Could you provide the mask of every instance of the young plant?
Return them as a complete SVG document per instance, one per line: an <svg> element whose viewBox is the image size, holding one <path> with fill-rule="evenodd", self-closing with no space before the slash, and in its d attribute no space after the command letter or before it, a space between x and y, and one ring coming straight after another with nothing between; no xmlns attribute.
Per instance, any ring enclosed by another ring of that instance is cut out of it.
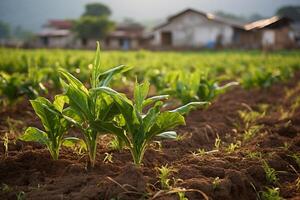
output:
<svg viewBox="0 0 300 200"><path fill-rule="evenodd" d="M177 192L179 200L187 200L189 199L185 196L185 192L181 191L182 192Z"/></svg>
<svg viewBox="0 0 300 200"><path fill-rule="evenodd" d="M280 80L280 73L279 73L276 71L271 71L266 69L256 68L255 69L255 70L250 71L242 77L242 81L241 81L244 88L246 89L255 88L253 87L267 88L271 86L274 83Z"/></svg>
<svg viewBox="0 0 300 200"><path fill-rule="evenodd" d="M218 82L214 79L210 79L206 76L202 76L200 79L200 81L197 92L198 100L203 101L212 101L215 97L224 92L230 87L235 86L240 84L237 82L230 82L222 86L219 86Z"/></svg>
<svg viewBox="0 0 300 200"><path fill-rule="evenodd" d="M206 104L206 102L194 102L170 111L161 111L163 104L162 100L168 97L165 95L146 98L149 90L149 83L147 82L141 84L136 83L134 91L134 103L124 95L106 87L101 87L94 90L98 92L107 94L112 97L122 115L116 118L115 117L115 122L120 129L114 132L124 143L129 149L132 155L134 163L139 166L142 162L145 151L152 140L157 136L168 138L176 139L176 132L170 131L177 126L186 124L184 118L182 115L188 112L193 107ZM149 109L145 114L143 109L147 106Z"/></svg>
<svg viewBox="0 0 300 200"><path fill-rule="evenodd" d="M221 181L219 177L218 177L214 178L214 179L212 183L213 185L213 190L217 190L215 189L219 188Z"/></svg>
<svg viewBox="0 0 300 200"><path fill-rule="evenodd" d="M44 127L44 131L34 127L27 128L25 132L19 139L25 141L31 141L38 142L44 145L46 145L53 159L57 160L59 156L59 152L61 145L67 138L63 139L64 134L67 132L68 127L68 123L66 119L62 115L64 105L68 99L62 95L56 95L53 103L46 99L47 98L39 97L34 100L30 101L33 108L36 113L40 119Z"/></svg>
<svg viewBox="0 0 300 200"><path fill-rule="evenodd" d="M266 161L263 161L263 168L265 172L267 181L269 181L267 182L271 184L275 184L277 183L279 179L278 179L276 170L274 168L270 167Z"/></svg>
<svg viewBox="0 0 300 200"><path fill-rule="evenodd" d="M228 88L235 85L238 85L238 82L231 82L219 87L217 80L210 78L206 75L202 75L199 72L189 73L183 71L173 72L170 80L171 82L168 89L163 91L178 99L184 104L194 101L211 101L218 95L224 92Z"/></svg>
<svg viewBox="0 0 300 200"><path fill-rule="evenodd" d="M271 188L267 187L266 189L268 190L260 192L260 196L262 200L282 200L281 196L280 198L279 188Z"/></svg>
<svg viewBox="0 0 300 200"><path fill-rule="evenodd" d="M10 75L2 72L0 74L0 95L3 95L8 103L9 104L15 103L18 99L19 97L26 96L30 99L33 99L37 97L41 93L45 93L48 91L47 90L42 83L42 82L45 77L45 69L40 69L37 67L30 66L29 64L27 73L25 74L14 73Z"/></svg>
<svg viewBox="0 0 300 200"><path fill-rule="evenodd" d="M226 151L229 153L232 153L241 146L241 142L239 141L236 143L229 143L231 144L227 147Z"/></svg>
<svg viewBox="0 0 300 200"><path fill-rule="evenodd" d="M159 177L158 175L161 184L161 188L165 190L170 189L171 185L170 187L170 179L171 181L170 176L173 171L174 173L174 169L171 169L173 168L167 166L167 165L163 166L159 168L159 166L157 169L159 173Z"/></svg>
<svg viewBox="0 0 300 200"><path fill-rule="evenodd" d="M119 130L113 125L112 121L119 112L112 99L107 95L95 91L96 88L106 86L109 84L114 75L128 70L130 68L123 66L119 66L102 73L100 71L100 52L99 43L97 43L97 49L90 82L91 88L87 89L83 83L65 70L61 69L59 70L62 80L61 80L65 93L69 100L69 106L64 113L64 117L82 131L88 151L91 167L94 167L96 154L97 138L100 133L113 133Z"/></svg>
<svg viewBox="0 0 300 200"><path fill-rule="evenodd" d="M218 150L220 149L222 140L221 139L217 133L217 137L215 138L215 142L214 146L215 144L215 149Z"/></svg>

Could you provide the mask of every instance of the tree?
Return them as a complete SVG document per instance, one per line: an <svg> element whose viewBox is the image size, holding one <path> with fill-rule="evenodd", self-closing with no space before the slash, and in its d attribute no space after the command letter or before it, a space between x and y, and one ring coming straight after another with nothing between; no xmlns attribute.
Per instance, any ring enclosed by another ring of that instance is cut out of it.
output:
<svg viewBox="0 0 300 200"><path fill-rule="evenodd" d="M0 21L0 39L5 38L9 38L11 33L9 24L6 23L2 21Z"/></svg>
<svg viewBox="0 0 300 200"><path fill-rule="evenodd" d="M81 18L75 22L75 26L74 28L77 33L78 37L80 37L82 39L102 39L106 36L108 32L112 30L114 26L114 23L106 18L107 17L96 17L86 16Z"/></svg>
<svg viewBox="0 0 300 200"><path fill-rule="evenodd" d="M111 13L110 9L106 6L102 4L98 3L91 3L93 4L88 4L86 5L84 14L77 20L75 21L74 30L77 34L78 38L79 36L85 44L88 39L103 39L114 27L114 22L108 19Z"/></svg>
<svg viewBox="0 0 300 200"><path fill-rule="evenodd" d="M285 6L277 10L276 14L283 17L287 17L295 21L300 21L300 6Z"/></svg>
<svg viewBox="0 0 300 200"><path fill-rule="evenodd" d="M111 10L106 5L99 3L90 3L85 6L85 11L83 15L81 16L92 16L96 17L109 16L111 15Z"/></svg>
<svg viewBox="0 0 300 200"><path fill-rule="evenodd" d="M246 21L245 17L243 16L236 15L231 13L229 13L222 11L216 11L215 14L217 16L223 18L237 21L244 22Z"/></svg>

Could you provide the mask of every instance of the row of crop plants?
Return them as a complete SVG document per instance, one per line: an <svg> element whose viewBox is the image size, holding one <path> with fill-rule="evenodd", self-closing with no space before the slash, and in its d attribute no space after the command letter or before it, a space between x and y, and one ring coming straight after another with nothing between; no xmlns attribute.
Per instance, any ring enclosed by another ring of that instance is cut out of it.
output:
<svg viewBox="0 0 300 200"><path fill-rule="evenodd" d="M213 87L217 91L223 88L218 86L218 82L222 83L231 80L236 80L246 89L254 87L268 87L273 83L279 81L286 80L293 76L294 71L299 69L299 61L297 52L284 53L271 55L259 56L257 52L247 53L236 53L228 52L216 54L211 52L195 53L187 53L183 55L172 53L154 53L140 51L142 52L110 52L101 57L102 66L101 71L108 70L107 66L111 66L117 63L128 63L128 66L137 66L121 75L117 75L116 81L112 80L112 85L118 87L131 86L135 79L139 81L149 80L152 85L154 85L158 93L165 93L177 98L182 102L188 102L197 100L210 100L215 94L207 94ZM37 96L46 94L48 90L52 91L56 91L60 89L60 76L59 69L63 68L74 74L82 82L87 83L92 69L90 52L78 51L50 51L44 50L32 51L0 49L0 103L3 105L14 103L21 97L26 96L31 99L35 99ZM201 99L203 95L208 96L203 99Z"/></svg>
<svg viewBox="0 0 300 200"><path fill-rule="evenodd" d="M176 126L185 124L184 116L192 109L201 106L208 106L213 99L219 94L225 91L227 88L238 84L238 82L230 82L219 86L218 80L208 74L203 74L196 70L192 73L185 73L182 71L174 71L164 75L162 74L148 75L150 78L150 82L154 84L159 95L148 98L150 84L147 80L140 84L136 81L134 87L133 101L127 98L125 94L120 93L109 87L110 83L115 76L123 73L127 74L132 69L122 65L103 72L100 67L100 51L98 46L94 62L91 68L91 77L89 83L85 84L66 70L61 68L57 69L59 86L61 86L62 94L57 94L52 102L42 96L30 101L35 112L41 120L44 130L33 127L29 127L19 139L26 141L35 141L46 145L53 159L58 159L61 145L70 146L79 146L87 151L90 159L91 166L94 166L97 146L97 139L100 134L110 134L114 135L116 139L115 143L118 148L126 147L130 150L133 160L136 165L141 165L144 154L150 143L155 137L176 138L176 132L172 131ZM292 76L292 72L287 75L284 72L275 74L269 72L256 74L250 79L248 78L241 83L247 88L256 86L267 87L276 81L285 79ZM170 110L166 110L166 101L170 96L180 101L181 107ZM75 137L64 137L72 126L76 128L82 133L83 140ZM41 89L46 87L41 86L39 80L35 82ZM32 71L39 74L42 71ZM33 95L38 97L38 92ZM116 76L121 79L123 76ZM38 76L33 76L33 78L38 78Z"/></svg>

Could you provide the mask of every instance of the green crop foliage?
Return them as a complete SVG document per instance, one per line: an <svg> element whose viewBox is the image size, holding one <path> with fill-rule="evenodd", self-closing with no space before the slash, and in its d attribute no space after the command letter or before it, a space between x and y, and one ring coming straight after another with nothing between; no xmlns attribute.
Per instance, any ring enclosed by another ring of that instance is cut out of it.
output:
<svg viewBox="0 0 300 200"><path fill-rule="evenodd" d="M157 169L159 173L158 177L161 184L161 188L164 190L170 189L171 185L170 187L170 181L171 181L170 177L171 173L175 171L173 168L169 167L166 165L164 166L158 167Z"/></svg>
<svg viewBox="0 0 300 200"><path fill-rule="evenodd" d="M260 196L262 200L280 200L284 199L280 197L280 195L279 188L271 188L267 187L266 189L268 190L260 192Z"/></svg>
<svg viewBox="0 0 300 200"><path fill-rule="evenodd" d="M166 93L177 98L184 104L194 101L211 101L217 96L222 93L228 88L235 85L238 85L238 82L230 82L220 87L218 83L215 79L207 77L209 75L204 75L198 71L192 72L178 71L174 71L176 72L171 73L163 79L164 78L152 78L152 82L155 83L158 90L162 90L162 93ZM160 80L163 83L159 83Z"/></svg>
<svg viewBox="0 0 300 200"><path fill-rule="evenodd" d="M44 79L44 72L45 70L38 71L38 69L36 68L30 67L28 72L26 75L24 75L17 73L11 74L11 75L3 72L1 73L0 71L0 95L2 95L6 98L3 101L7 100L8 104L11 104L17 101L19 97L26 96L30 99L33 99L37 97L41 93L45 93L48 91L47 90L41 81Z"/></svg>
<svg viewBox="0 0 300 200"><path fill-rule="evenodd" d="M63 108L65 103L67 102L67 98L63 95L59 95L55 97L53 104L48 100L46 98L40 97L34 100L30 101L33 108L35 112L38 116L42 122L44 129L44 131L34 127L30 127L26 129L25 133L18 139L25 141L31 141L38 142L44 145L46 145L53 159L57 160L59 156L59 151L62 144L64 140L68 140L68 138L63 138L64 134L68 131L68 121L63 117L62 113L64 112Z"/></svg>
<svg viewBox="0 0 300 200"><path fill-rule="evenodd" d="M269 182L267 183L274 184L278 183L278 180L280 179L278 179L276 170L274 168L270 167L266 161L263 161L263 168L265 172L267 181Z"/></svg>
<svg viewBox="0 0 300 200"><path fill-rule="evenodd" d="M96 89L99 87L107 86L115 74L121 73L128 70L130 68L123 66L119 66L102 73L100 71L100 53L99 42L98 44L90 81L91 88L87 89L83 83L65 70L61 69L59 70L62 80L61 80L65 93L69 100L69 106L64 114L66 119L78 128L80 129L83 134L89 155L91 167L94 167L96 154L97 142L97 138L100 133L113 133L117 130L112 121L119 111L115 105L113 99L106 95L98 93Z"/></svg>
<svg viewBox="0 0 300 200"><path fill-rule="evenodd" d="M115 130L114 134L118 136L130 150L135 164L139 166L142 162L144 154L149 144L154 137L158 136L168 138L176 139L176 132L170 130L174 129L177 126L186 124L184 118L182 115L188 112L192 108L197 106L206 104L206 102L193 102L171 111L161 111L163 104L162 100L166 99L168 96L164 95L147 98L150 84L147 82L140 84L136 83L134 91L134 103L123 94L117 92L111 88L105 87L96 88L95 92L108 94L114 101L122 115L115 118L118 127L120 127L119 131ZM144 113L144 107L150 107L146 113Z"/></svg>

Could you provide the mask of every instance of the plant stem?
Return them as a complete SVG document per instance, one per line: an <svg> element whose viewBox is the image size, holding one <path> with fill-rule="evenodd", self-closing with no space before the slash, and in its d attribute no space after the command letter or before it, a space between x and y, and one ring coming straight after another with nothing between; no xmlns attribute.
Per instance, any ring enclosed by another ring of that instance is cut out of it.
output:
<svg viewBox="0 0 300 200"><path fill-rule="evenodd" d="M86 136L87 141L87 145L89 154L90 163L92 168L94 168L95 164L96 153L97 141L97 133L93 131L92 132L90 135L89 140Z"/></svg>

